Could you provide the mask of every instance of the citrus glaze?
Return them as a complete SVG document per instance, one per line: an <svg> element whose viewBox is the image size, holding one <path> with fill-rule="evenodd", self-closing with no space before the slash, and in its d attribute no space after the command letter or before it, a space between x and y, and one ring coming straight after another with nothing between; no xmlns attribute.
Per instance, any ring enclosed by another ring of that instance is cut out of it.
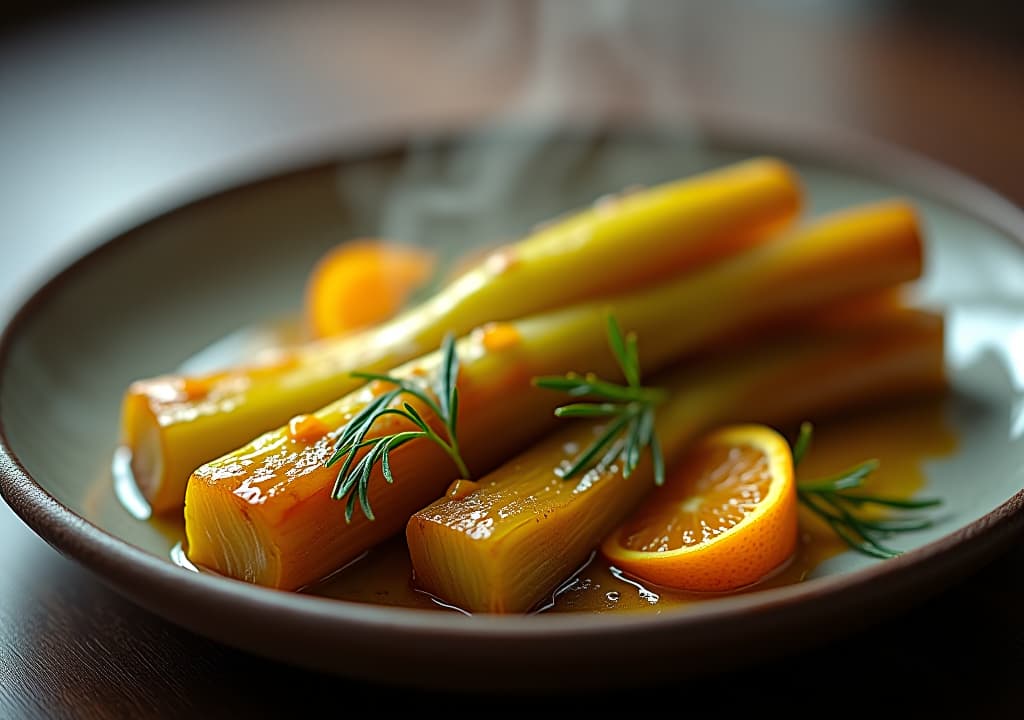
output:
<svg viewBox="0 0 1024 720"><path fill-rule="evenodd" d="M871 457L880 459L880 468L866 483L865 492L881 492L894 497L910 497L927 487L923 467L927 461L951 455L956 450L957 439L947 420L944 400L932 399L880 411L868 411L816 424L814 444L796 472L798 482L825 476ZM688 593L647 584L625 575L596 553L537 610L544 612L659 612L665 608L707 601L721 596L714 593ZM453 610L416 589L404 538L398 537L379 546L326 580L303 590L307 593L349 601L443 611ZM798 583L808 578L821 563L848 549L818 517L800 508L800 539L792 559L769 577L737 592L747 592ZM111 490L126 484L111 483L110 474L104 474L95 482L84 502L86 513L104 526L125 522L129 514L135 522L147 518L133 510L132 498ZM165 542L167 556L183 557L184 528L182 518L156 515L146 520L153 532ZM795 436L795 428L783 428L787 437Z"/></svg>
<svg viewBox="0 0 1024 720"><path fill-rule="evenodd" d="M816 424L814 444L797 471L797 481L826 476L872 456L880 460L880 469L867 482L864 490L907 499L925 487L924 462L951 454L956 448L956 438L947 421L942 400L929 400L879 412L869 411ZM710 600L722 596L716 593L689 593L647 584L625 575L597 553L572 578L568 578L552 599L537 609L546 612L607 612L638 611L659 612L665 608ZM370 551L366 557L305 592L351 601L440 610L451 610L416 589L404 540L401 536ZM796 552L788 562L769 577L737 592L747 592L793 584L807 579L821 563L848 549L819 518L800 508L800 534ZM786 428L786 437L795 437L794 429Z"/></svg>

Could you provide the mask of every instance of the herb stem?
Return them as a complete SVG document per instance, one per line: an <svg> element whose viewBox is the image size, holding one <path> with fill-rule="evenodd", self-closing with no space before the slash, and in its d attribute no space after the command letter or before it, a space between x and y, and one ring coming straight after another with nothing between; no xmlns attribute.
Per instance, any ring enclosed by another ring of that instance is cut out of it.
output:
<svg viewBox="0 0 1024 720"><path fill-rule="evenodd" d="M451 436L450 443L446 444L442 443L443 448L456 465L463 479L471 479L471 475L469 470L461 455L459 446L456 435Z"/></svg>
<svg viewBox="0 0 1024 720"><path fill-rule="evenodd" d="M662 485L665 477L664 461L654 429L654 408L668 396L662 388L642 387L637 338L632 332L624 336L614 316L607 316L607 332L609 345L626 381L625 385L609 382L591 373L583 375L571 372L561 376L544 376L534 378L534 386L564 392L571 397L593 396L602 402L580 402L563 405L555 410L555 416L562 418L609 418L610 422L596 439L574 459L565 471L556 471L560 477L567 479L592 466L606 467L618 460L622 460L623 476L628 478L638 465L643 448L650 448L655 484Z"/></svg>
<svg viewBox="0 0 1024 720"><path fill-rule="evenodd" d="M879 461L872 459L861 463L843 472L810 482L797 483L798 500L808 509L823 519L830 527L850 548L869 556L884 559L896 557L901 553L880 543L878 536L925 529L933 525L932 519L915 517L872 520L859 517L851 511L868 503L899 510L914 510L931 508L941 504L939 499L913 499L909 500L848 492L861 488L865 480L879 468ZM801 425L799 436L792 449L794 465L798 465L810 447L813 426L806 422Z"/></svg>
<svg viewBox="0 0 1024 720"><path fill-rule="evenodd" d="M469 479L470 474L461 454L457 437L458 390L457 381L459 366L454 337L449 334L442 344L440 365L432 381L426 384L386 374L359 372L352 374L364 380L389 383L397 387L374 398L340 431L335 446L335 452L326 463L327 468L344 459L332 492L332 499L346 499L345 520L351 522L357 501L367 519L374 520L368 492L373 467L379 462L383 477L388 484L394 483L389 454L409 441L425 438L437 444L452 460L462 477ZM388 415L399 416L418 428L365 439L377 419ZM403 394L421 402L424 409L430 411L445 426L445 437L436 431L415 406L407 401L401 403L401 408L393 406ZM365 454L356 461L357 452L369 447Z"/></svg>

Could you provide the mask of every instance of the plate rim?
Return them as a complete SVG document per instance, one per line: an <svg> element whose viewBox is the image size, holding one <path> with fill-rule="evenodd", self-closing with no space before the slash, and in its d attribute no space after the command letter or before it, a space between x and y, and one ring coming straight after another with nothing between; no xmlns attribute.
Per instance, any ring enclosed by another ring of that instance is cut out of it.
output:
<svg viewBox="0 0 1024 720"><path fill-rule="evenodd" d="M361 642L371 642L375 631L465 643L498 640L535 642L570 637L646 638L689 631L713 632L738 616L777 620L783 626L797 621L793 614L810 603L819 619L832 610L850 604L850 591L874 599L864 616L877 615L885 601L916 586L924 591L917 599L954 582L983 560L989 559L1024 532L1024 488L976 520L899 557L864 568L659 613L624 613L613 618L585 613L530 616L461 615L350 602L274 590L232 579L188 572L101 528L60 502L33 478L11 447L0 414L0 493L20 518L53 547L87 567L103 581L141 605L175 623L259 653L262 649L234 641L229 634L198 620L191 623L165 601L156 602L136 585L156 586L173 597L191 596L202 607L222 613L225 607L243 615L285 615L288 628L301 628L314 621L327 634L350 633ZM1007 199L968 176L904 148L858 134L817 127L803 127L704 112L698 124L703 137L732 148L763 147L761 154L775 153L899 183L997 229L1024 252L1024 213ZM403 135L346 151L326 147L319 161L289 168L270 168L252 178L177 205L130 226L64 263L20 303L0 334L0 369L5 367L22 328L30 322L35 309L73 277L132 240L135 233L170 216L233 194L350 162L404 151L410 137ZM337 670L336 664L313 663L322 669ZM304 664L301 657L288 659Z"/></svg>

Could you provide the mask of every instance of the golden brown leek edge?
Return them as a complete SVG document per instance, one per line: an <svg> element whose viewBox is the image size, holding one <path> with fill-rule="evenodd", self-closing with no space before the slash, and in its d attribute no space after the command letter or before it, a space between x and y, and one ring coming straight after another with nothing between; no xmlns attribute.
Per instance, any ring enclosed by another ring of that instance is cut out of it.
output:
<svg viewBox="0 0 1024 720"><path fill-rule="evenodd" d="M524 613L544 599L580 565L605 536L620 524L654 486L648 455L630 478L623 477L621 464L596 469L564 481L554 471L594 437L601 423L583 422L564 429L474 483L459 482L455 491L413 515L405 530L418 587L469 612ZM935 390L944 386L942 324L937 316L905 311L842 335L797 340L773 350L760 350L723 362L709 362L697 368L683 368L659 379L670 392L670 400L660 410L656 425L669 467L696 434L724 422L784 423L815 418L863 404Z"/></svg>
<svg viewBox="0 0 1024 720"><path fill-rule="evenodd" d="M826 304L877 290L911 279L919 273L921 248L914 213L899 202L874 205L834 215L686 278L605 300L575 306L475 332L457 345L463 368L457 381L460 393L459 440L474 477L489 470L549 428L557 394L532 387L532 376L591 370L611 379L619 375L604 334L608 312L639 337L644 372L651 372L746 328L756 328L784 317L798 317ZM248 445L196 470L187 488L185 518L191 559L230 576L274 587L295 588L316 581L403 528L410 515L441 494L455 475L454 465L438 458L436 447L427 441L413 441L394 452L396 484L387 486L376 467L370 479L370 499L378 519L370 523L358 512L350 525L344 521L344 504L329 499L338 468L324 468L338 429L384 388L365 387L312 414L326 434L317 438L291 436L287 427L267 433ZM435 352L398 368L394 373L405 378L429 374L439 361ZM395 428L388 422L379 422L370 435L382 435Z"/></svg>
<svg viewBox="0 0 1024 720"><path fill-rule="evenodd" d="M463 334L488 321L512 319L628 290L691 271L761 241L797 216L801 193L793 172L778 160L757 159L603 202L538 230L519 243L496 252L425 303L370 331L304 346L268 362L197 377L171 375L135 382L127 391L122 410L122 441L132 452L132 464L138 485L157 513L180 508L188 475L199 465L232 450L297 414L319 408L362 384L350 374L356 370L383 372L437 347L446 333Z"/></svg>

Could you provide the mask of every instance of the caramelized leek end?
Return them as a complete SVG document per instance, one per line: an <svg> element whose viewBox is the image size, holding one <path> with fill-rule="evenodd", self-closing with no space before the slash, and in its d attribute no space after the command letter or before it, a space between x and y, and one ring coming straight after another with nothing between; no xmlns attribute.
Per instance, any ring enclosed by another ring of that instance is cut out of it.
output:
<svg viewBox="0 0 1024 720"><path fill-rule="evenodd" d="M758 159L602 202L537 230L520 242L495 252L426 302L373 329L297 348L284 362L259 363L200 377L168 376L137 382L129 388L122 409L122 442L131 450L136 481L156 512L180 509L189 474L202 464L235 449L261 433L287 422L291 416L321 407L361 385L350 373L357 370L383 372L436 348L448 331L461 335L486 322L512 319L623 292L685 274L764 240L794 219L799 209L801 193L793 172L778 160Z"/></svg>
<svg viewBox="0 0 1024 720"><path fill-rule="evenodd" d="M921 247L914 214L902 203L883 203L827 217L694 274L632 292L480 329L459 341L459 443L474 478L489 471L551 427L553 408L564 400L554 393L532 387L531 378L580 368L613 380L620 372L607 346L606 319L609 312L638 336L644 373L654 372L687 356L787 319L795 323L825 305L887 288L917 277L921 266ZM318 580L403 528L414 512L441 495L456 476L455 467L426 439L413 440L394 453L396 484L386 484L377 466L368 480L376 521L370 522L358 511L350 524L344 521L344 504L329 497L339 467L324 468L335 432L375 395L371 385L311 414L325 431L322 438L294 437L287 426L268 432L250 444L198 468L188 483L185 517L190 559L224 574L279 588L296 588ZM428 373L440 362L436 352L397 368L398 376ZM370 437L388 432L389 424L382 421L373 426Z"/></svg>
<svg viewBox="0 0 1024 720"><path fill-rule="evenodd" d="M653 485L648 453L631 477L623 477L619 465L594 469L564 481L554 472L590 440L599 426L585 423L562 431L495 470L470 487L463 483L452 493L414 514L405 531L418 587L470 612L523 613L545 599L584 562L595 546L630 513ZM872 327L862 326L852 332L797 341L773 351L757 351L735 361L682 370L661 378L672 394L657 418L657 431L669 465L694 435L720 423L752 421L782 423L811 418L857 405L935 390L944 386L942 324L938 317L905 310Z"/></svg>

